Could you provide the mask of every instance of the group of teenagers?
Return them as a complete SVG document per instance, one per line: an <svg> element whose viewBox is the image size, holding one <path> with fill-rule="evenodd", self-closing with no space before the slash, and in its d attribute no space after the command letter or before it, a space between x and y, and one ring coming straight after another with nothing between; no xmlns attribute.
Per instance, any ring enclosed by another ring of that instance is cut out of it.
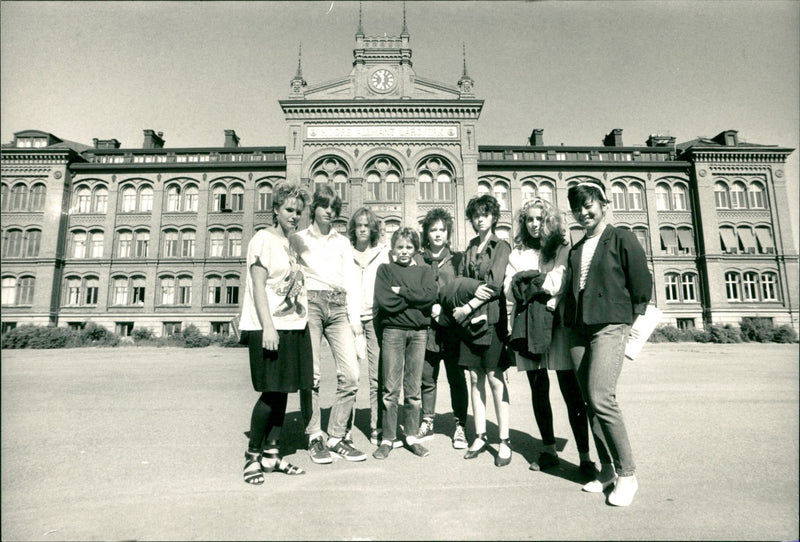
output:
<svg viewBox="0 0 800 542"><path fill-rule="evenodd" d="M511 365L526 373L530 385L533 411L544 447L529 469L546 470L559 466L550 400L548 370L555 371L579 454L584 492L603 493L612 486L607 502L620 507L630 505L638 488L630 443L615 392L632 323L649 303L653 286L643 250L632 233L605 223L608 200L602 182L580 182L567 191L571 211L585 235L570 248L563 214L545 199L526 201L517 218L514 247L494 234L501 210L496 198L486 194L470 199L465 214L476 234L463 253L450 248L454 220L445 209L435 208L424 217L421 237L414 228L403 227L393 232L388 245L381 242L380 220L365 206L352 213L345 236L333 227L343 204L331 186L321 185L311 197L296 184L284 182L273 191L274 225L254 234L247 251L247 280L239 326L242 342L248 345L252 385L261 394L253 408L243 474L245 483L263 485L266 473L304 474L304 470L280 457L279 441L289 393L298 391L310 458L315 464L331 463L335 457L357 462L367 459L351 438L361 364L369 374L370 436L374 459L386 460L393 449L403 447L421 458L430 454L424 443L433 437L438 375L444 364L455 422L451 446L465 450L464 459L475 459L489 447L486 431L486 382L491 392L500 440L493 463L502 468L513 459L509 433L509 394L504 373ZM322 431L319 394L323 335L329 345L335 365L337 388L326 431ZM599 471L590 457L589 426L592 432L600 465ZM312 224L298 232L298 223L308 205ZM469 443L466 428L469 402L472 410L473 438Z"/></svg>

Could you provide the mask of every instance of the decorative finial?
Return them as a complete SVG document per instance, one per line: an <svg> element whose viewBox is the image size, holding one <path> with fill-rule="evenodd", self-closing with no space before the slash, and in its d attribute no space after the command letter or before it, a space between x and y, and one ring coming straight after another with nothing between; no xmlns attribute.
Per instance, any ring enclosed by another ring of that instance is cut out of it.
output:
<svg viewBox="0 0 800 542"><path fill-rule="evenodd" d="M297 71L295 77L295 79L303 79L302 72L301 63L302 47L302 43L299 44L298 58L298 62Z"/></svg>
<svg viewBox="0 0 800 542"><path fill-rule="evenodd" d="M463 63L463 67L462 78L467 78L468 76L466 62L465 42L462 42L462 49Z"/></svg>
<svg viewBox="0 0 800 542"><path fill-rule="evenodd" d="M401 35L408 35L408 32L406 20L406 4L405 0L403 2L403 25L401 33Z"/></svg>
<svg viewBox="0 0 800 542"><path fill-rule="evenodd" d="M357 35L364 35L362 24L362 3L363 2L359 1L359 17L358 22Z"/></svg>

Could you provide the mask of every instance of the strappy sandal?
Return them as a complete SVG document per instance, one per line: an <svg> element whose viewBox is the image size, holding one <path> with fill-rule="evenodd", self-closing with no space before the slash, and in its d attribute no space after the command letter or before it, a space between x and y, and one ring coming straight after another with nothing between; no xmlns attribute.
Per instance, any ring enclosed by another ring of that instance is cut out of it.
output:
<svg viewBox="0 0 800 542"><path fill-rule="evenodd" d="M264 482L264 478L262 468L260 461L260 454L257 452L246 451L245 456L246 462L243 471L244 482L253 485L262 485Z"/></svg>
<svg viewBox="0 0 800 542"><path fill-rule="evenodd" d="M465 459L472 459L477 457L481 453L485 451L486 449L487 440L486 433L477 434L474 442L473 440L473 444L475 444L475 441L480 440L483 441L481 447L477 449L468 449L464 456Z"/></svg>
<svg viewBox="0 0 800 542"><path fill-rule="evenodd" d="M263 451L261 455L261 469L264 473L279 472L289 475L302 475L306 473L305 470L286 461L279 456L277 445L273 445Z"/></svg>

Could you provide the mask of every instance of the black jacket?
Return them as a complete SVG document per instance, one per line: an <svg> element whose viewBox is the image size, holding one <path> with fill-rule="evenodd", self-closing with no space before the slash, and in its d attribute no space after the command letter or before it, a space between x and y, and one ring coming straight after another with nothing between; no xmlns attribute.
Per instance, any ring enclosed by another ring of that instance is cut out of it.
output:
<svg viewBox="0 0 800 542"><path fill-rule="evenodd" d="M546 304L551 295L542 289L547 274L539 271L528 270L516 273L513 278L511 291L515 301L515 312L513 316L512 329L509 342L512 349L528 356L547 353L551 343L554 318L553 313L547 309Z"/></svg>
<svg viewBox="0 0 800 542"><path fill-rule="evenodd" d="M629 231L607 225L600 238L589 268L583 295L583 303L580 316L578 310L581 257L585 237L573 246L569 254L566 278L568 285L565 294L565 325L569 327L577 327L581 324L589 325L606 324L631 324L637 315L644 313L652 294L652 278L648 268L645 253L635 236Z"/></svg>

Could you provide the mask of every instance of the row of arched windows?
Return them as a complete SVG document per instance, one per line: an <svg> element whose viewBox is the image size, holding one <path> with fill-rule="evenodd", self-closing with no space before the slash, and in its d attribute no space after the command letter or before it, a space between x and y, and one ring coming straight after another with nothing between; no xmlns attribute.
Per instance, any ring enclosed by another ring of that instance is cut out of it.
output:
<svg viewBox="0 0 800 542"><path fill-rule="evenodd" d="M775 302L779 301L779 291L777 274L773 272L739 271L729 271L724 274L727 300L731 302Z"/></svg>
<svg viewBox="0 0 800 542"><path fill-rule="evenodd" d="M209 230L207 258L237 258L242 256L243 234L241 228L231 228L213 227ZM117 231L115 258L147 258L151 256L150 231L144 227L139 229L122 229ZM195 256L196 231L192 228L168 228L162 231L162 258L191 258ZM105 238L103 230L97 229L73 230L70 236L69 257L77 259L94 258L103 258ZM4 242L2 255L6 256L6 250L24 250L24 246L33 247L30 240L27 245L15 241ZM35 246L38 254L38 236Z"/></svg>
<svg viewBox="0 0 800 542"><path fill-rule="evenodd" d="M729 225L721 225L719 228L720 250L724 253L733 254L775 254L775 246L771 228L764 225L754 227L750 224L737 226Z"/></svg>
<svg viewBox="0 0 800 542"><path fill-rule="evenodd" d="M188 274L165 274L158 277L154 301L155 306L184 306L193 304L193 277ZM111 277L109 289L109 306L140 306L144 304L147 296L146 277L138 274L124 275L117 274ZM202 301L202 305L238 305L239 301L240 277L236 274L208 274L204 279L204 295ZM100 280L97 276L90 275L84 276L68 275L65 279L64 284L62 305L72 307L97 306ZM3 278L3 302L5 306L7 294L12 302L8 304L22 304L13 302L20 297L11 289L13 277ZM14 287L18 289L18 283L14 283Z"/></svg>
<svg viewBox="0 0 800 542"><path fill-rule="evenodd" d="M3 211L40 211L44 209L47 189L45 184L41 183L35 183L29 187L28 183L22 182L17 182L10 186L4 182L0 187L0 206Z"/></svg>
<svg viewBox="0 0 800 542"><path fill-rule="evenodd" d="M25 229L12 227L3 231L2 236L2 258L30 258L38 256L40 251L42 231L37 228L29 228Z"/></svg>
<svg viewBox="0 0 800 542"><path fill-rule="evenodd" d="M21 306L32 305L35 286L35 277L23 275L18 277L10 276L3 276L1 280L2 289L1 296L2 296L1 303L4 306Z"/></svg>
<svg viewBox="0 0 800 542"><path fill-rule="evenodd" d="M767 199L764 184L758 181L752 181L746 182L742 179L738 179L731 182L724 179L720 179L714 183L715 204L717 209L767 209Z"/></svg>

